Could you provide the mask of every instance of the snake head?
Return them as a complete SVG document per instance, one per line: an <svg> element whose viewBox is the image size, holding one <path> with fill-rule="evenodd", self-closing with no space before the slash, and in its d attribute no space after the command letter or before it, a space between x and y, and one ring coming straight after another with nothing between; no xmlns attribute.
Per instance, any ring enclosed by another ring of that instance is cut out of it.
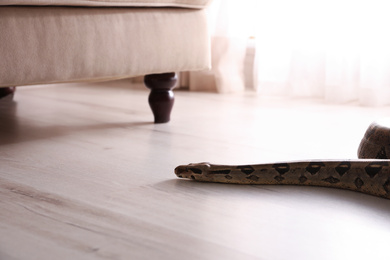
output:
<svg viewBox="0 0 390 260"><path fill-rule="evenodd" d="M175 168L175 173L179 178L196 179L196 175L197 176L203 175L207 173L210 167L210 164L208 163L197 163L195 164L181 165Z"/></svg>

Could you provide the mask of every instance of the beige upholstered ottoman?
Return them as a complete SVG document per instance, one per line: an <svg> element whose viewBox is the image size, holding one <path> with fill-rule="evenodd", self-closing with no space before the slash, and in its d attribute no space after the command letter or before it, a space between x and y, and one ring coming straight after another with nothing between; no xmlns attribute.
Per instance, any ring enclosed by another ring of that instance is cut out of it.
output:
<svg viewBox="0 0 390 260"><path fill-rule="evenodd" d="M11 86L73 82L110 80L145 75L145 84L152 90L149 99L155 118L155 122L168 122L173 102L173 95L172 91L176 78L175 72L207 69L210 65L210 54L205 9L210 0L39 0L1 0L0 5L0 73L0 95L12 92Z"/></svg>

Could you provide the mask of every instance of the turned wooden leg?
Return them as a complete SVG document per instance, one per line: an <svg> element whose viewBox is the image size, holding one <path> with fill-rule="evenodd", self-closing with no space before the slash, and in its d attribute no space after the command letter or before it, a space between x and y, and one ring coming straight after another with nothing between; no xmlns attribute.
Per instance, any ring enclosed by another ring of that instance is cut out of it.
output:
<svg viewBox="0 0 390 260"><path fill-rule="evenodd" d="M154 115L155 123L165 123L170 121L170 116L174 102L174 95L172 89L174 88L177 81L177 77L175 73L165 73L163 74L152 74L144 76L144 82L147 88L151 90L149 97L149 104L151 108Z"/></svg>
<svg viewBox="0 0 390 260"><path fill-rule="evenodd" d="M15 87L3 87L5 88L0 87L0 99L4 98L10 95L13 96L13 95L15 91Z"/></svg>

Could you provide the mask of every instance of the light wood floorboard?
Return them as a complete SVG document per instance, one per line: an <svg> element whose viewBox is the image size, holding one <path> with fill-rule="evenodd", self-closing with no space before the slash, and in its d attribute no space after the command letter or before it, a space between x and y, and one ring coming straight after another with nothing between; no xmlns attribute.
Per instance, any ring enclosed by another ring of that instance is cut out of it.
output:
<svg viewBox="0 0 390 260"><path fill-rule="evenodd" d="M176 100L171 123L155 125L147 103L148 90L140 86L131 86L128 80L106 83L50 85L18 88L13 102L9 100L0 100L0 259L220 259L389 259L388 241L390 241L390 201L354 192L323 188L280 186L243 186L199 183L177 179L173 171L176 165L204 161L227 164L242 164L304 159L333 159L356 158L357 147L368 125L375 119L390 116L390 107L373 108L361 107L353 105L327 105L317 100L302 99L264 98L249 93L236 95L176 91Z"/></svg>

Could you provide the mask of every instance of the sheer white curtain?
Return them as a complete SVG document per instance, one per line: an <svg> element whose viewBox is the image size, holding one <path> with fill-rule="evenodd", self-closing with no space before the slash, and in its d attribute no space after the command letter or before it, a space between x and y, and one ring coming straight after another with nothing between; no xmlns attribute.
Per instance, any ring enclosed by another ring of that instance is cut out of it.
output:
<svg viewBox="0 0 390 260"><path fill-rule="evenodd" d="M239 92L245 90L244 62L249 36L255 36L256 50L254 71L255 89L261 95L287 95L293 97L312 97L321 98L331 103L343 103L357 100L360 104L373 106L390 104L390 36L388 32L390 25L390 4L383 0L224 0L215 0L210 9L210 22L212 29L212 57L213 69L208 72L190 73L190 88L194 90L212 90L220 92Z"/></svg>

